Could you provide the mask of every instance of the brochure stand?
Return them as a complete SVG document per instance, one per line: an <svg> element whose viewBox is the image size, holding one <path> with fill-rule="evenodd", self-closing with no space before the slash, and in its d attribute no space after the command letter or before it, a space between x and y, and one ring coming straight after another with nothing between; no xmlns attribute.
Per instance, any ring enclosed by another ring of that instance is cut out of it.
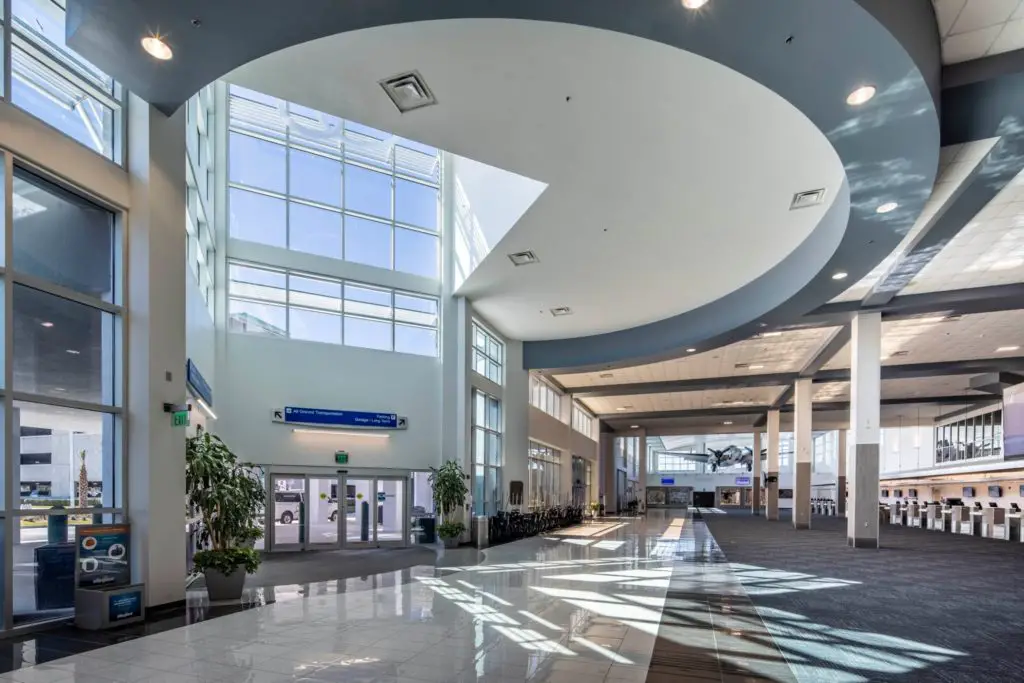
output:
<svg viewBox="0 0 1024 683"><path fill-rule="evenodd" d="M130 556L130 524L100 524L96 525L81 525L76 528L76 564L75 623L80 629L97 630L142 621L145 617L145 585L131 583Z"/></svg>

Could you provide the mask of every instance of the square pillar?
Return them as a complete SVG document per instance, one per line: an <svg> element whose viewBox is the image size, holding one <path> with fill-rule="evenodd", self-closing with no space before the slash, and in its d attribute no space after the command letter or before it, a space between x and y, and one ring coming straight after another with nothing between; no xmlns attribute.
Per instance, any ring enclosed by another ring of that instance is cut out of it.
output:
<svg viewBox="0 0 1024 683"><path fill-rule="evenodd" d="M801 378L795 382L794 445L794 455L793 510L792 521L795 529L809 529L811 522L811 478L813 446L812 419L812 386L810 378Z"/></svg>
<svg viewBox="0 0 1024 683"><path fill-rule="evenodd" d="M857 314L852 321L851 354L851 402L850 435L852 442L848 466L850 475L847 517L847 545L858 548L877 548L879 544L879 520L880 394L881 322L880 312Z"/></svg>
<svg viewBox="0 0 1024 683"><path fill-rule="evenodd" d="M780 410L769 410L767 417L767 470L766 474L769 480L765 488L766 520L779 520L779 484L778 480L779 472L780 430Z"/></svg>
<svg viewBox="0 0 1024 683"><path fill-rule="evenodd" d="M753 434L751 491L750 502L752 515L760 515L762 467L761 458L761 432L757 429Z"/></svg>
<svg viewBox="0 0 1024 683"><path fill-rule="evenodd" d="M837 440L837 491L836 508L838 516L845 516L847 508L847 498L846 494L847 480L847 429L839 429Z"/></svg>
<svg viewBox="0 0 1024 683"><path fill-rule="evenodd" d="M639 460L638 465L638 489L637 493L638 511L643 511L646 507L646 499L648 456L647 450L646 430L640 432L638 439L638 456Z"/></svg>

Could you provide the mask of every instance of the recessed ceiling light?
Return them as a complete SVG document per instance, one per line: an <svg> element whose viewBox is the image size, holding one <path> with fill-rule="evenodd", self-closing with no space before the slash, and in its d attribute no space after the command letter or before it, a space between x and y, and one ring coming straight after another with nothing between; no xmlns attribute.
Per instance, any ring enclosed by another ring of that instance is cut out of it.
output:
<svg viewBox="0 0 1024 683"><path fill-rule="evenodd" d="M838 271L831 276L833 280L842 280L847 278L849 274L844 271Z"/></svg>
<svg viewBox="0 0 1024 683"><path fill-rule="evenodd" d="M723 425L732 425L733 423L733 421L728 421L728 420L723 422Z"/></svg>
<svg viewBox="0 0 1024 683"><path fill-rule="evenodd" d="M887 202L880 205L876 208L876 213L881 214L885 214L893 211L898 208L898 203L894 202Z"/></svg>
<svg viewBox="0 0 1024 683"><path fill-rule="evenodd" d="M638 429L639 427L639 425L631 425L630 428L633 429Z"/></svg>
<svg viewBox="0 0 1024 683"><path fill-rule="evenodd" d="M80 355L80 351L79 351L75 349L66 349L66 353L73 355Z"/></svg>
<svg viewBox="0 0 1024 683"><path fill-rule="evenodd" d="M44 321L40 323L41 326L45 328L52 328L54 325L54 323L49 321Z"/></svg>
<svg viewBox="0 0 1024 683"><path fill-rule="evenodd" d="M753 370L764 369L765 366L761 364L752 364L747 366L749 370L750 369Z"/></svg>
<svg viewBox="0 0 1024 683"><path fill-rule="evenodd" d="M681 0L683 7L693 10L698 9L706 5L709 0Z"/></svg>
<svg viewBox="0 0 1024 683"><path fill-rule="evenodd" d="M849 94L846 100L847 104L854 106L858 106L864 104L872 99L876 93L876 88L870 85L866 85L858 88Z"/></svg>
<svg viewBox="0 0 1024 683"><path fill-rule="evenodd" d="M1018 351L1021 347L1018 345L1010 345L1008 346L1002 346L997 348L996 351L997 353L1010 352Z"/></svg>
<svg viewBox="0 0 1024 683"><path fill-rule="evenodd" d="M766 332L759 335L763 338L777 337L782 336L783 333L780 331L774 331L770 332Z"/></svg>
<svg viewBox="0 0 1024 683"><path fill-rule="evenodd" d="M158 36L154 35L143 37L141 41L142 46L147 53L158 60L165 61L170 60L173 56L172 48Z"/></svg>
<svg viewBox="0 0 1024 683"><path fill-rule="evenodd" d="M550 309L550 314L556 317L567 316L572 314L572 309L566 306L563 306Z"/></svg>
<svg viewBox="0 0 1024 683"><path fill-rule="evenodd" d="M57 392L66 392L66 389L62 387L54 387L54 391Z"/></svg>
<svg viewBox="0 0 1024 683"><path fill-rule="evenodd" d="M688 348L685 350L689 353L693 353L696 352L696 349L694 348Z"/></svg>
<svg viewBox="0 0 1024 683"><path fill-rule="evenodd" d="M540 261L532 251L528 250L511 254L508 257L515 266L521 266L533 264Z"/></svg>

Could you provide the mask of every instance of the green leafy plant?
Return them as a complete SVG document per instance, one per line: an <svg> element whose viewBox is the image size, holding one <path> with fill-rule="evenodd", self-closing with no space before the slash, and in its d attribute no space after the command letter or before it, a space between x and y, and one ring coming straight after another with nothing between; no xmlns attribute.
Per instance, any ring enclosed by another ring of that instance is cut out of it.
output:
<svg viewBox="0 0 1024 683"><path fill-rule="evenodd" d="M435 509L439 511L444 518L456 510L462 508L465 504L468 488L466 484L466 475L459 463L450 460L442 464L440 468L432 468L429 477Z"/></svg>
<svg viewBox="0 0 1024 683"><path fill-rule="evenodd" d="M244 566L248 573L254 572L259 564L259 555L248 547L264 533L255 521L262 517L266 502L264 485L246 463L242 463L220 438L200 430L195 436L188 439L186 447L186 499L191 515L200 517L203 524L203 543L209 542L209 549L196 552L195 561L196 568L204 567L217 569L229 575L233 567Z"/></svg>
<svg viewBox="0 0 1024 683"><path fill-rule="evenodd" d="M256 550L249 548L232 548L224 550L204 550L196 552L193 559L196 570L201 571L213 569L225 575L229 575L239 568L243 568L246 573L252 574L258 569L260 562L260 556Z"/></svg>
<svg viewBox="0 0 1024 683"><path fill-rule="evenodd" d="M449 539L459 537L465 532L466 528L462 522L453 522L449 521L441 524L437 527L437 534L443 539Z"/></svg>

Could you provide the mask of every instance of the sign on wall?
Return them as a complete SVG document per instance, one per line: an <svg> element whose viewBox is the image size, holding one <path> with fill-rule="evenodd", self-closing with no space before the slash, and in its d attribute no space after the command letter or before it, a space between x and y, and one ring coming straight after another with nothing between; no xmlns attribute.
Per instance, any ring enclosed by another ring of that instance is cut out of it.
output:
<svg viewBox="0 0 1024 683"><path fill-rule="evenodd" d="M751 477L735 477L735 486L751 486L752 482Z"/></svg>
<svg viewBox="0 0 1024 683"><path fill-rule="evenodd" d="M663 486L666 485L674 485L675 483L675 479L671 477L662 477L661 479L661 483Z"/></svg>
<svg viewBox="0 0 1024 683"><path fill-rule="evenodd" d="M348 411L287 406L283 408L276 408L272 410L272 421L288 424L307 425L329 428L347 428L379 430L407 430L408 422L407 418L393 413L388 413Z"/></svg>
<svg viewBox="0 0 1024 683"><path fill-rule="evenodd" d="M211 408L213 407L213 398L212 389L195 364L191 359L188 359L186 365L186 382L193 394L200 398Z"/></svg>

